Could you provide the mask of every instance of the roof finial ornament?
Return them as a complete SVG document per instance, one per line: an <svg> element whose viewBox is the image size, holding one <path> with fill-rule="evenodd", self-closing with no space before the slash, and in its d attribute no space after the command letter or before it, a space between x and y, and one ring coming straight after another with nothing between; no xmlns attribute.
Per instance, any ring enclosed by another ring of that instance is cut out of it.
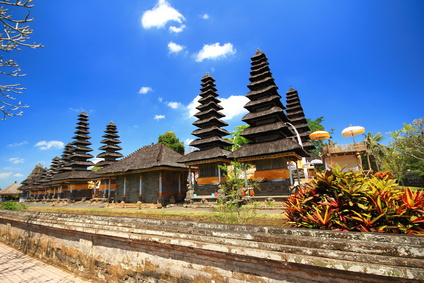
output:
<svg viewBox="0 0 424 283"><path fill-rule="evenodd" d="M210 76L209 72L206 72L206 76Z"/></svg>
<svg viewBox="0 0 424 283"><path fill-rule="evenodd" d="M260 48L257 48L256 53L257 54L261 53L261 52Z"/></svg>

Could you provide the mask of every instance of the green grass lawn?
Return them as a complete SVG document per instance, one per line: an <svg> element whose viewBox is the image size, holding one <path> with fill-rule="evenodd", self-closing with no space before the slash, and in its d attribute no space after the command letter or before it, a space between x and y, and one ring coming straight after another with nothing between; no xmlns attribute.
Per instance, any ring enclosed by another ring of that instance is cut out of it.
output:
<svg viewBox="0 0 424 283"><path fill-rule="evenodd" d="M66 213L89 215L114 216L137 217L143 218L158 219L180 220L202 222L224 223L235 224L243 224L267 226L289 227L281 214L275 213L274 214L262 213L259 211L249 210L237 212L225 212L215 211L211 212L201 211L195 211L195 209L189 209L186 211L169 211L158 209L148 209L144 210L132 209L84 208L51 207L28 207L27 210L37 212Z"/></svg>

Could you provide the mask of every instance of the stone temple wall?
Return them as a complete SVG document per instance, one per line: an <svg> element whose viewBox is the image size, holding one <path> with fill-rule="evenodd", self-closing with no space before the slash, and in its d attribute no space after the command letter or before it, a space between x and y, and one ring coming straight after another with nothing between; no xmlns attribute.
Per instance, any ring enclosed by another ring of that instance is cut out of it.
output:
<svg viewBox="0 0 424 283"><path fill-rule="evenodd" d="M424 187L424 176L420 175L421 174L417 172L414 172L410 173L406 173L404 178L403 183L405 186Z"/></svg>
<svg viewBox="0 0 424 283"><path fill-rule="evenodd" d="M393 235L378 233L357 233L255 226L203 223L196 222L118 217L29 212L29 211L4 211L0 212L0 240L32 256L62 267L98 282L286 282L422 282L424 278L424 238L419 236Z"/></svg>

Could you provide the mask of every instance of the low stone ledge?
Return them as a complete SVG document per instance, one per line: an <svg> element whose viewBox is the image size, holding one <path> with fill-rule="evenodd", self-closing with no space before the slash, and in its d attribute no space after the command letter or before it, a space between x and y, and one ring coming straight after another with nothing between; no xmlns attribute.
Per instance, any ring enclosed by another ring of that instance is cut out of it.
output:
<svg viewBox="0 0 424 283"><path fill-rule="evenodd" d="M55 241L67 241L66 247L77 247L86 256L87 249L80 247L85 243L90 243L89 254L93 256L99 265L114 266L112 258L103 256L105 251L111 249L118 253L123 253L122 261L129 254L141 256L145 259L154 255L160 258L175 259L168 264L186 266L179 261L192 256L196 261L189 263L207 266L214 266L215 271L246 276L266 277L270 280L289 278L294 281L307 278L306 270L312 269L319 281L325 282L329 274L336 274L341 281L366 277L373 282L383 282L389 278L400 280L424 280L423 262L424 254L424 238L416 236L396 235L372 233L354 233L299 229L288 229L273 227L204 223L170 220L144 219L127 217L116 217L20 211L2 211L0 218L2 239L7 241L13 237L7 231L14 227L23 234L30 232L40 235L46 235ZM25 239L21 234L18 242L30 242L32 246L34 239ZM238 268L240 259L249 271ZM217 262L224 258L234 262L223 264ZM271 266L274 271L269 274L264 271ZM167 270L161 266L156 272ZM89 239L88 242L81 242L81 239ZM300 270L298 274L291 269ZM123 262L115 263L119 267ZM139 265L129 264L134 268Z"/></svg>

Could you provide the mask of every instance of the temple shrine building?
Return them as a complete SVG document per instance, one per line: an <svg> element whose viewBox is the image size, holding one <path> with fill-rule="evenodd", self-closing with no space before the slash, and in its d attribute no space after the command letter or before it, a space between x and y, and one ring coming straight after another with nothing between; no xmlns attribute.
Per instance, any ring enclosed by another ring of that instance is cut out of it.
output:
<svg viewBox="0 0 424 283"><path fill-rule="evenodd" d="M194 115L197 119L193 124L196 128L191 134L196 137L190 144L195 150L183 155L160 143L144 146L125 157L118 151L122 150L116 125L111 121L107 126L100 146L101 153L96 156L103 160L94 165L90 160L91 156L88 115L85 111L79 114L73 142L67 144L64 148L62 156L53 158L50 169L37 165L20 188L26 198L39 199L67 199L71 200L102 199L107 201L126 202L165 203L184 200L188 187L194 188L194 193L198 195L212 195L217 193L219 184L226 182L221 166L228 166L233 160L254 166L251 178L259 183L261 189L254 193L264 196L271 196L289 194L289 188L294 182L289 164L310 157L309 151L315 147L308 139L309 129L297 91L291 87L286 93L287 108L283 105L271 72L266 55L258 49L251 59L250 77L246 96L249 101L243 106L249 112L241 119L249 126L240 135L250 141L232 152L232 142L225 138L230 133L223 128L227 126L214 79L208 72L201 80L199 105L195 108L199 111Z"/></svg>
<svg viewBox="0 0 424 283"><path fill-rule="evenodd" d="M190 142L190 146L197 147L198 150L188 153L177 161L190 167L198 168L198 176L196 180L196 193L205 195L214 193L218 191L217 185L226 181L219 166L231 163L228 157L231 152L224 148L233 145L230 141L222 138L230 133L221 127L228 126L228 124L220 119L226 116L219 111L223 109L218 98L218 96L214 78L207 73L202 79L200 97L199 101L200 105L195 108L199 111L194 116L199 119L192 124L199 128L191 133L198 138ZM189 181L194 181L191 177Z"/></svg>

